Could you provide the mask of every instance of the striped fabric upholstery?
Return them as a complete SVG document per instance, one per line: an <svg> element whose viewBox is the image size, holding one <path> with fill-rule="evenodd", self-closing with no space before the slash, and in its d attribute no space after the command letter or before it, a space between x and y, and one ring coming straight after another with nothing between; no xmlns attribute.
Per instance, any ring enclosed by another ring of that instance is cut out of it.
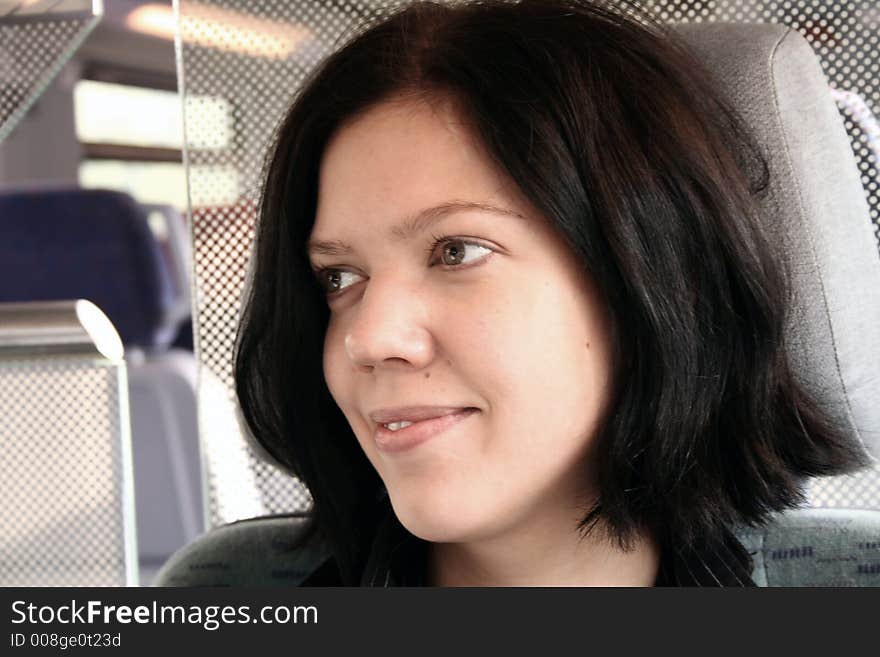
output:
<svg viewBox="0 0 880 657"><path fill-rule="evenodd" d="M759 586L785 587L792 586L880 586L880 510L856 510L811 508L778 515L775 520L759 530L744 530L738 533L743 544L753 555L754 564L753 579Z"/></svg>

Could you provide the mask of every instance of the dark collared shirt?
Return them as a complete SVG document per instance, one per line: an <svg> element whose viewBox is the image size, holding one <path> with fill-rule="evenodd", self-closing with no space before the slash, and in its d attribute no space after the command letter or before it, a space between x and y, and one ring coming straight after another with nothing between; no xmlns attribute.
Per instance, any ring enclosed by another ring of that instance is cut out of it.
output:
<svg viewBox="0 0 880 657"><path fill-rule="evenodd" d="M751 556L731 532L726 532L723 539L701 548L682 551L673 546L663 548L655 586L668 586L751 587L756 585L751 579L752 567ZM428 543L414 536L403 527L390 508L376 532L360 583L363 587L426 586ZM340 586L341 582L334 561L330 557L304 581L300 586Z"/></svg>

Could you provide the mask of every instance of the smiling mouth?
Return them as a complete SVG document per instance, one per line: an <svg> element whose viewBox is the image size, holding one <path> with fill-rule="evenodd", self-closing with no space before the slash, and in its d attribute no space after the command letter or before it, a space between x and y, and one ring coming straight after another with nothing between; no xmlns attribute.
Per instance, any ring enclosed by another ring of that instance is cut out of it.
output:
<svg viewBox="0 0 880 657"><path fill-rule="evenodd" d="M456 413L414 422L396 430L389 429L383 424L378 425L374 434L374 439L379 450L388 453L397 453L409 450L446 431L479 411L474 408L466 408ZM393 427L399 423L391 423Z"/></svg>

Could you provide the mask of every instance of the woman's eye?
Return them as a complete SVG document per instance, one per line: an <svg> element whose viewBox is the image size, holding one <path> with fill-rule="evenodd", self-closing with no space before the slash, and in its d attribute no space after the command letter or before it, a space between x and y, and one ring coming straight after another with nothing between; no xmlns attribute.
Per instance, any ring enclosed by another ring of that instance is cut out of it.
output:
<svg viewBox="0 0 880 657"><path fill-rule="evenodd" d="M447 266L452 267L463 264L467 264L479 259L480 254L478 250L485 252L490 253L491 249L476 243L460 239L441 239L435 242L434 247L438 246L442 246L441 253L441 263ZM467 250L474 253L478 256L466 260L465 257Z"/></svg>
<svg viewBox="0 0 880 657"><path fill-rule="evenodd" d="M428 252L430 256L437 251L437 247L441 247L438 260L441 265L447 269L463 268L485 257L485 254L491 253L492 249L477 243L461 239L436 238ZM316 272L315 276L329 298L342 293L360 276L354 272L333 268L325 268ZM476 254L470 257L471 253Z"/></svg>
<svg viewBox="0 0 880 657"><path fill-rule="evenodd" d="M316 273L319 283L329 297L344 291L347 287L342 287L343 282L347 281L352 277L357 277L357 274L348 271L330 268L326 268Z"/></svg>

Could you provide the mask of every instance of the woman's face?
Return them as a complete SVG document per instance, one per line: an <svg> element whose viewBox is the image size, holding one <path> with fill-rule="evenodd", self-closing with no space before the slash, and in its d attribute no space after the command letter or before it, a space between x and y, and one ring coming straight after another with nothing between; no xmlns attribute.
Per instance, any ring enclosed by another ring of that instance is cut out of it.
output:
<svg viewBox="0 0 880 657"><path fill-rule="evenodd" d="M323 366L328 387L365 453L386 485L396 516L411 533L434 542L461 542L485 539L553 518L579 519L593 489L592 448L595 431L608 400L611 373L608 316L581 263L475 141L451 104L400 101L381 103L342 127L328 145L321 165L318 210L310 241L350 245L350 253L310 250L313 268L322 269L331 314L324 346ZM378 439L373 413L382 409L417 406L475 408L471 415L455 415L445 430L419 443L421 429L441 421L412 425L417 434L384 432ZM420 215L419 230L411 233L400 228Z"/></svg>

